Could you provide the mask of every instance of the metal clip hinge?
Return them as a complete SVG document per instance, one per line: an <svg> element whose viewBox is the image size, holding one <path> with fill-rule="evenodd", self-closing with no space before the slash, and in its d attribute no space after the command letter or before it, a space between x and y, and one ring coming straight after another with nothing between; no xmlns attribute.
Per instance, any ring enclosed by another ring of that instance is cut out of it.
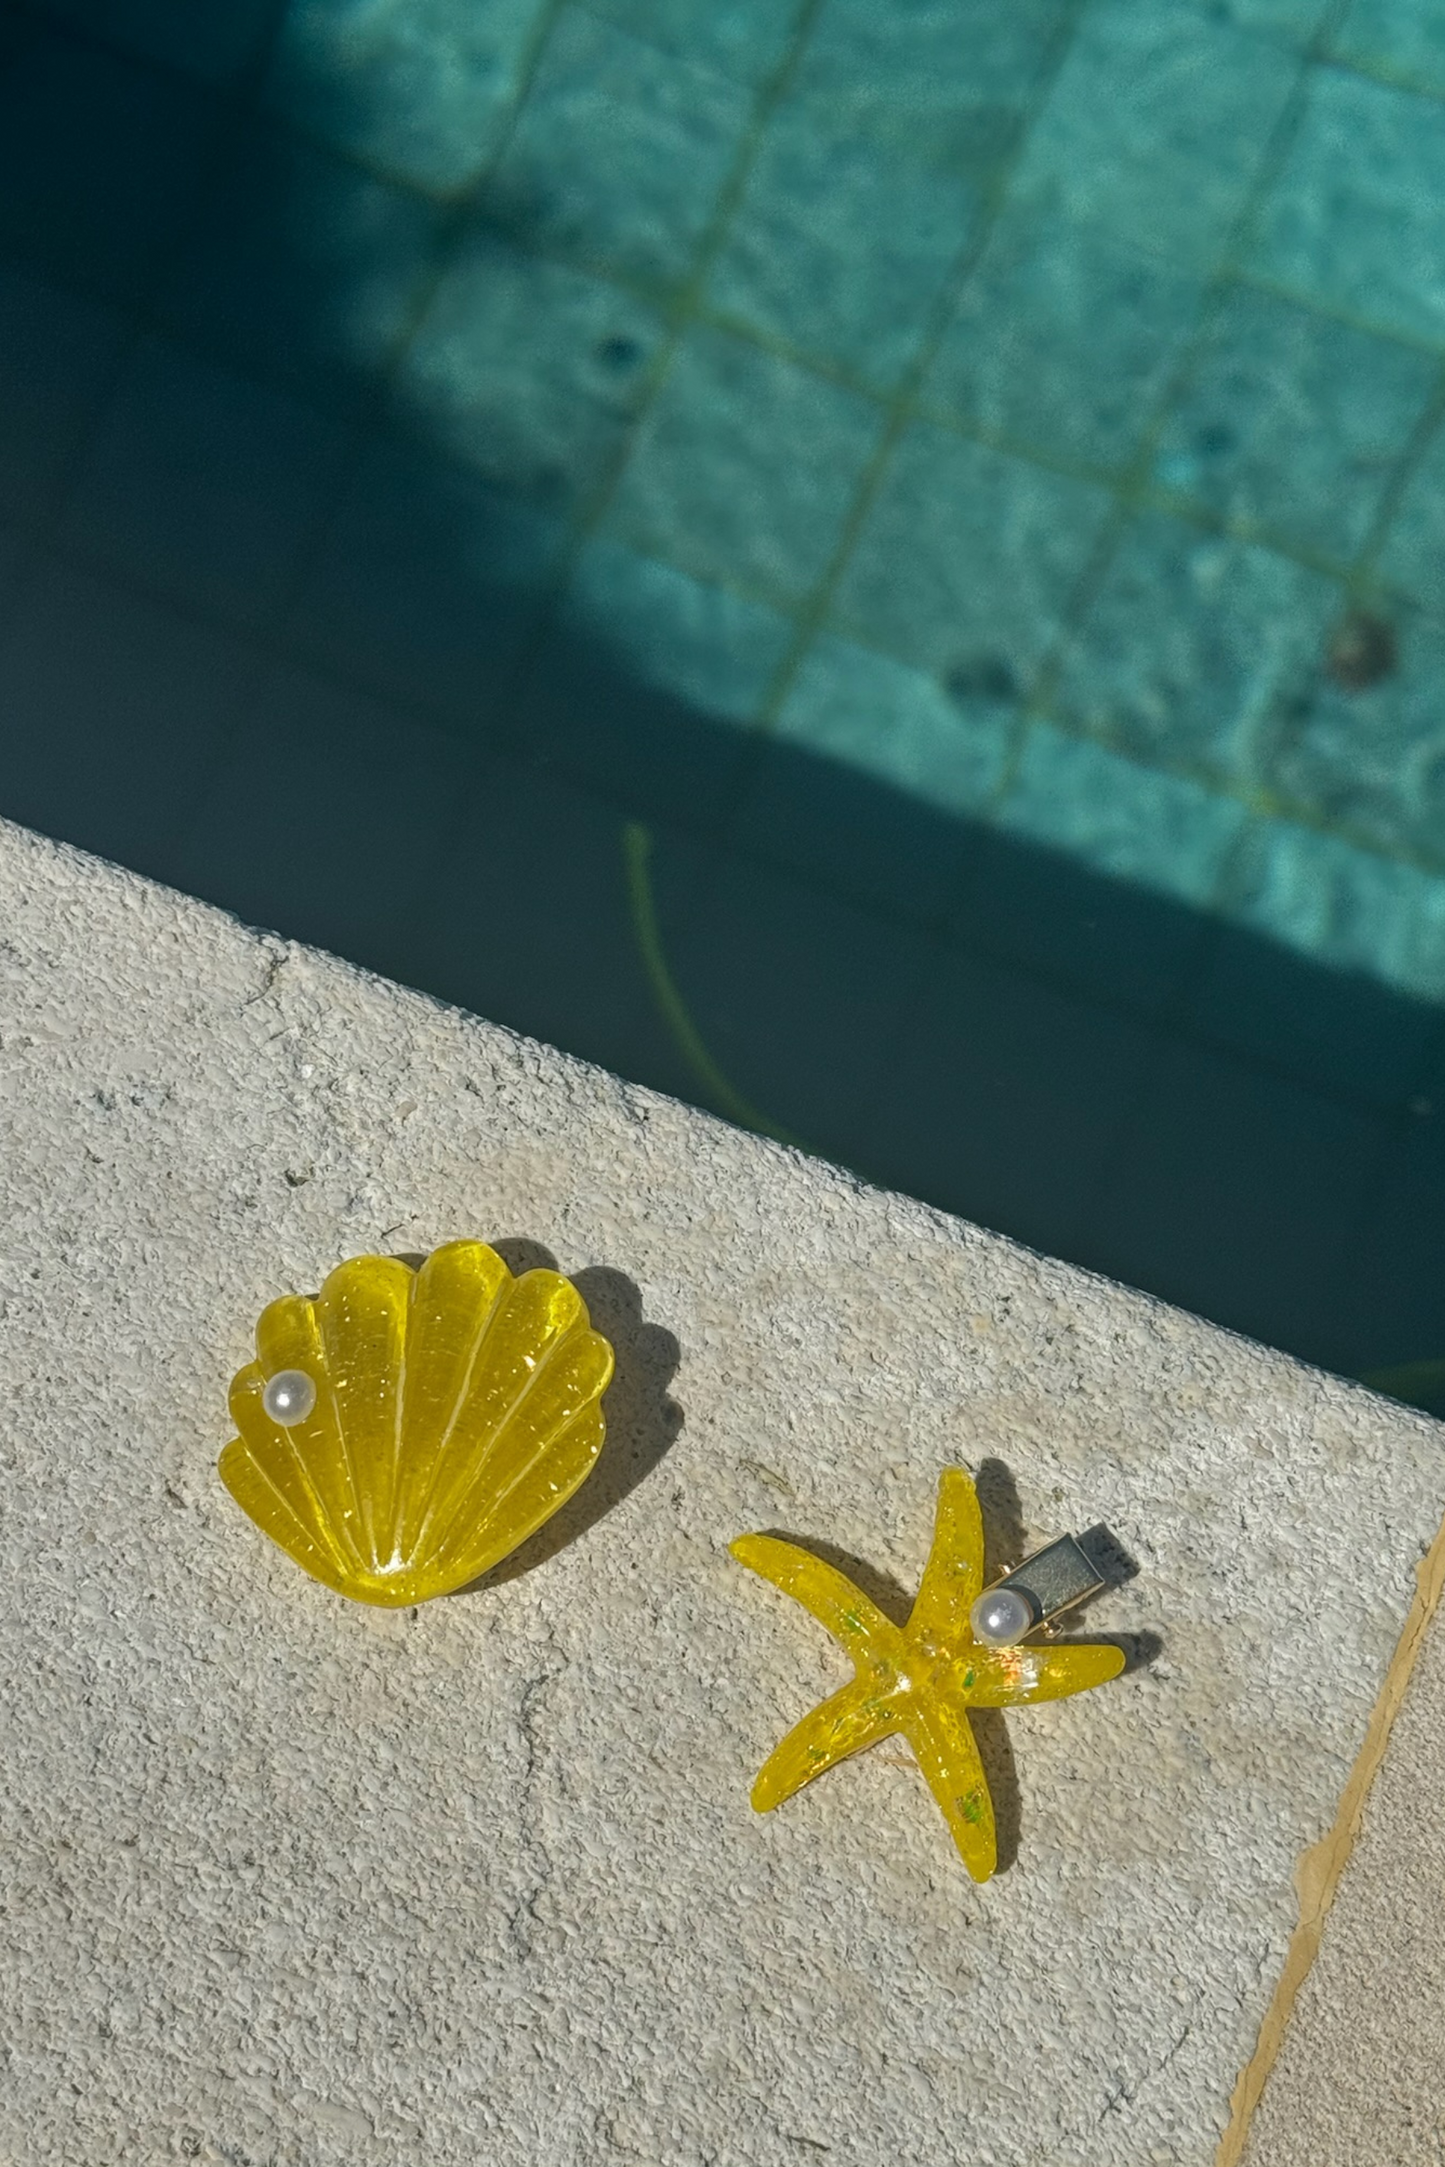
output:
<svg viewBox="0 0 1445 2167"><path fill-rule="evenodd" d="M1036 1551L981 1594L971 1608L971 1623L976 1638L988 1646L1009 1647L1052 1619L1103 1589L1133 1576L1138 1569L1106 1527L1099 1526L1078 1537L1064 1535Z"/></svg>

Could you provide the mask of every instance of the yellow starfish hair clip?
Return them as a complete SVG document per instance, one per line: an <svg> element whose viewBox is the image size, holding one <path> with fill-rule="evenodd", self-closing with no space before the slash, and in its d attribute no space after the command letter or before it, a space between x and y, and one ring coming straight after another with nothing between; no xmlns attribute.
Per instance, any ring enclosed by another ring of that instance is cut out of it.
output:
<svg viewBox="0 0 1445 2167"><path fill-rule="evenodd" d="M960 1468L942 1472L932 1548L907 1626L897 1627L837 1568L790 1542L763 1533L740 1537L729 1546L738 1560L797 1600L831 1633L855 1665L855 1677L790 1730L762 1767L750 1796L757 1812L771 1811L835 1763L901 1732L927 1780L971 1876L982 1883L998 1865L994 1810L968 1712L1062 1698L1108 1681L1125 1668L1125 1652L1112 1643L1028 1645L1024 1637L1107 1582L1074 1537L1053 1542L985 1591L983 1524L973 1479Z"/></svg>
<svg viewBox="0 0 1445 2167"><path fill-rule="evenodd" d="M515 1278L501 1257L480 1242L456 1241L437 1249L416 1269L398 1257L365 1256L344 1263L329 1275L317 1298L288 1295L267 1306L256 1325L257 1358L233 1379L229 1403L238 1434L219 1456L220 1478L252 1520L314 1578L353 1600L386 1607L410 1606L461 1588L498 1563L555 1513L591 1472L605 1437L600 1399L613 1373L613 1349L591 1326L581 1294L557 1272L537 1269Z"/></svg>

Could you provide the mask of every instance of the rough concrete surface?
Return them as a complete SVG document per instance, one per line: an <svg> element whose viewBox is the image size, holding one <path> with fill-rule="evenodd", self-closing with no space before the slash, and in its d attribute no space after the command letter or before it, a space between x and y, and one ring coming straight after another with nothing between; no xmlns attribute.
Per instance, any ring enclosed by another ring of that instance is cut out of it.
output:
<svg viewBox="0 0 1445 2167"><path fill-rule="evenodd" d="M190 2158L257 2167L393 2162L768 2167L966 2160L975 2167L1206 2167L1295 1925L1294 1862L1329 1826L1445 1502L1445 1454L1435 1425L1255 1346L88 860L9 829L0 838L3 1104L0 1883L0 2157L19 2166ZM605 1459L573 1504L499 1585L407 1613L364 1611L309 1583L234 1507L215 1476L228 1384L264 1302L366 1249L416 1252L463 1232L552 1257L577 1278L620 1356ZM1007 1544L1010 1483L1032 1535L1107 1521L1143 1570L1095 1606L1094 1630L1161 1636L1159 1658L1080 1700L1011 1715L986 1742L1018 1861L983 1889L968 1882L920 1776L890 1747L836 1771L769 1820L751 1815L747 1786L766 1751L841 1675L827 1636L726 1554L730 1536L769 1525L840 1548L912 1591L926 1551L939 1466L958 1460L984 1471L997 1543Z"/></svg>

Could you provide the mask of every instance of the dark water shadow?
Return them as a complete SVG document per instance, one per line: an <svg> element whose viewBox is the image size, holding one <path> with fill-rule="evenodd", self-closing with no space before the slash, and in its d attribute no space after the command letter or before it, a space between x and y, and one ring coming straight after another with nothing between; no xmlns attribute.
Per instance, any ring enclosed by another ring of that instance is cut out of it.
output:
<svg viewBox="0 0 1445 2167"><path fill-rule="evenodd" d="M1445 1351L1445 1044L1438 1010L910 796L794 745L759 746L724 716L652 686L635 638L556 610L560 513L618 448L650 364L646 340L602 327L575 355L557 457L486 478L432 442L430 417L398 391L391 369L460 224L470 221L485 263L501 266L547 228L556 207L520 183L409 209L380 254L373 179L345 156L291 147L261 104L280 0L209 0L207 66L157 57L153 6L62 0L6 12L5 69L27 126L7 131L13 215L0 222L0 264L37 282L0 367L0 485L7 519L44 564L7 597L0 536L0 813L659 1088L707 1105L710 1089L657 1008L620 859L622 822L653 824L659 920L671 967L702 1040L739 1090L824 1154L874 1179L1351 1375L1429 1362ZM131 500L75 498L96 428L81 389L121 381L148 339L265 395L194 431L173 471L140 465ZM968 729L1022 674L960 659L943 673ZM362 294L394 325L367 356L347 344ZM929 999L907 1015L888 1003L917 958ZM40 88L61 83L73 49L75 94L39 111ZM301 674L288 705L266 687L285 668ZM851 1088L868 1049L882 1049L875 1083ZM350 93L319 84L331 125Z"/></svg>

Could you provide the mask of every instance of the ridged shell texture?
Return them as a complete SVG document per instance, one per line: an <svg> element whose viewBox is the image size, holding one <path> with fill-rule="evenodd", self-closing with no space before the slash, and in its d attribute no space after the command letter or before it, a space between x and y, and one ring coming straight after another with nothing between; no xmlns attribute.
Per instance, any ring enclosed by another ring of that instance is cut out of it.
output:
<svg viewBox="0 0 1445 2167"><path fill-rule="evenodd" d="M313 1577L352 1599L389 1608L413 1605L464 1586L514 1550L559 1508L589 1474L605 1438L601 1398L613 1371L613 1348L591 1326L581 1294L559 1273L535 1269L516 1278L489 1246L461 1240L437 1249L418 1270L396 1258L362 1257L338 1266L315 1299L285 1296L264 1309L256 1329L257 1360L234 1377L229 1403L238 1434L220 1455L219 1473L232 1495L257 1525ZM302 1420L283 1427L266 1410L267 1382L295 1370L315 1384L315 1402Z"/></svg>

